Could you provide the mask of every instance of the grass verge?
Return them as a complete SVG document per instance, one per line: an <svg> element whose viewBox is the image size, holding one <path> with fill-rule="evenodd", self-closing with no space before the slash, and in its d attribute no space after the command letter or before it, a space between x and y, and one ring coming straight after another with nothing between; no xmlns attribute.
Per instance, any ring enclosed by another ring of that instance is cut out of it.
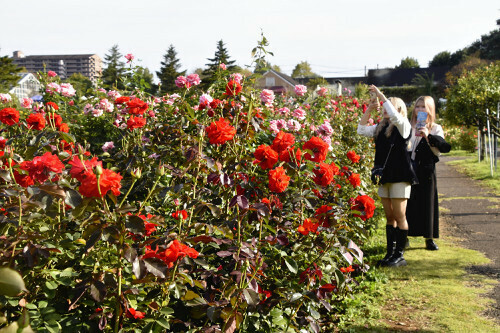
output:
<svg viewBox="0 0 500 333"><path fill-rule="evenodd" d="M496 195L500 195L500 166L497 166L497 171L493 173L493 177L491 174L490 162L489 159L478 162L477 158L476 156L464 155L468 157L464 159L455 160L447 162L447 164L452 166L457 169L457 171L461 172L473 179L479 180L481 184L489 189L492 193ZM456 156L465 156L463 155L453 155Z"/></svg>
<svg viewBox="0 0 500 333"><path fill-rule="evenodd" d="M491 290L497 282L484 276L468 273L466 268L486 264L490 261L480 253L472 250L460 248L451 236L445 236L438 241L441 250L433 252L425 250L424 238L410 238L411 247L404 253L409 266L397 268L373 268L375 262L383 257L385 249L385 238L383 220L375 236L364 246L366 258L373 266L364 281L358 286L360 292L355 299L347 301L347 312L340 326L340 332L473 332L484 333L500 332L498 325L492 320L482 315L493 300L480 296Z"/></svg>

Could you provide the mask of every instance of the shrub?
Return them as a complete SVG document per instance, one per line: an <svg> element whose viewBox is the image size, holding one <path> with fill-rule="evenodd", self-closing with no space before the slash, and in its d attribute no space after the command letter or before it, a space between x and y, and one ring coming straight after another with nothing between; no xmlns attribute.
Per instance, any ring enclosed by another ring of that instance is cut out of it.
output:
<svg viewBox="0 0 500 333"><path fill-rule="evenodd" d="M319 96L314 99L308 95L285 98L278 96L271 102L268 92L266 102L260 101L260 92L252 88L252 78L239 78L221 70L218 81L207 91L198 91L199 79L194 74L176 81L182 88L182 95L151 96L139 90L117 92L98 89L82 100L58 91L59 78L40 75L44 88L44 102L36 103L24 112L18 125L2 125L6 140L3 152L0 189L2 196L0 263L21 273L28 291L15 296L0 296L5 321L25 323L28 314L31 326L39 331L62 332L109 331L225 331L298 331L306 326L310 331L336 326L335 305L353 293L351 287L367 270L360 247L375 225L369 220L373 213L372 186L365 181L372 164L371 141L356 135L356 126L363 111L358 101L350 97ZM41 130L26 129L25 114L33 112L44 114L47 126Z"/></svg>

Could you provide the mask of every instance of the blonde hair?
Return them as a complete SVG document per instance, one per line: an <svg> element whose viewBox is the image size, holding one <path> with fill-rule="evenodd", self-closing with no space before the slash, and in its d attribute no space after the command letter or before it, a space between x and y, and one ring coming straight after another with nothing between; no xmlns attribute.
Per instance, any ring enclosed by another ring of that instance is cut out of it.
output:
<svg viewBox="0 0 500 333"><path fill-rule="evenodd" d="M407 110L406 105L402 99L401 98L393 97L389 97L388 100L394 107L402 116L407 117ZM390 123L385 132L386 137L390 137L392 133L394 126L387 118L384 118L379 124L379 125L376 129L375 133L375 137L377 137L382 129L386 123Z"/></svg>
<svg viewBox="0 0 500 333"><path fill-rule="evenodd" d="M416 99L416 100L414 104L412 113L411 122L412 126L416 125L417 112L415 112L415 108L416 106L419 102L423 102L427 113L428 113L427 124L427 126L430 131L435 120L435 104L434 99L430 96L421 96Z"/></svg>

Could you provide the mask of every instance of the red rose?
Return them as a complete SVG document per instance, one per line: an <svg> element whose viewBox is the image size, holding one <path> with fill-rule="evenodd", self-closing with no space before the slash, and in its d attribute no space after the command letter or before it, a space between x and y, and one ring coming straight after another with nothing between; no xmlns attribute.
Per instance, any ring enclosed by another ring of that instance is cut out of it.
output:
<svg viewBox="0 0 500 333"><path fill-rule="evenodd" d="M313 179L315 183L321 186L327 186L333 181L334 177L334 175L338 173L338 169L333 163L333 166L325 163L320 163L320 164L316 166L318 168L313 169L313 171L315 175L314 179Z"/></svg>
<svg viewBox="0 0 500 333"><path fill-rule="evenodd" d="M161 251L158 247L154 250L151 249L151 246L146 246L146 251L142 258L142 259L151 258L157 258L163 261L167 264L169 268L173 267L176 260L188 256L194 259L198 257L199 253L194 249L188 246L181 243L177 240L173 240L165 250Z"/></svg>
<svg viewBox="0 0 500 333"><path fill-rule="evenodd" d="M64 123L63 123L59 126L58 127L58 131L62 132L67 133L69 132L69 128L68 124Z"/></svg>
<svg viewBox="0 0 500 333"><path fill-rule="evenodd" d="M136 310L132 308L128 308L126 315L127 318L139 319L143 319L145 317L145 313L144 312L136 311Z"/></svg>
<svg viewBox="0 0 500 333"><path fill-rule="evenodd" d="M318 233L317 230L318 226L319 228L320 223L314 223L310 220L312 219L305 219L302 225L298 227L298 232L304 235L308 235L310 231L311 232L314 233Z"/></svg>
<svg viewBox="0 0 500 333"><path fill-rule="evenodd" d="M242 86L237 81L231 80L227 83L226 88L226 92L225 94L229 96L235 96L239 94L242 90Z"/></svg>
<svg viewBox="0 0 500 333"><path fill-rule="evenodd" d="M54 113L50 113L46 115L46 117L47 121L54 126L57 127L61 126L62 122L63 124L62 117L59 115Z"/></svg>
<svg viewBox="0 0 500 333"><path fill-rule="evenodd" d="M370 197L366 195L363 195L356 197L353 201L351 205L351 209L356 210L361 212L361 215L357 214L352 214L355 216L359 217L363 220L365 221L373 216L375 208L375 204L374 200Z"/></svg>
<svg viewBox="0 0 500 333"><path fill-rule="evenodd" d="M148 104L138 98L135 98L125 103L127 104L128 114L141 115L148 109Z"/></svg>
<svg viewBox="0 0 500 333"><path fill-rule="evenodd" d="M47 102L46 105L48 110L54 112L52 111L56 111L60 109L59 108L57 104L53 102Z"/></svg>
<svg viewBox="0 0 500 333"><path fill-rule="evenodd" d="M303 145L302 150L309 150L315 155L311 156L309 152L304 153L304 158L316 162L321 162L325 161L329 149L329 145L319 137L313 137Z"/></svg>
<svg viewBox="0 0 500 333"><path fill-rule="evenodd" d="M329 227L330 225L330 217L332 214L332 207L327 205L323 205L315 211L315 219L316 217L323 227Z"/></svg>
<svg viewBox="0 0 500 333"><path fill-rule="evenodd" d="M229 121L221 117L217 122L213 122L206 128L206 132L209 138L210 144L222 144L228 141L233 139L233 138L236 133L236 129L230 125Z"/></svg>
<svg viewBox="0 0 500 333"><path fill-rule="evenodd" d="M35 157L32 161L25 161L20 164L20 168L23 170L28 171L30 177L35 181L40 183L44 183L49 177L49 172L61 173L64 168L64 164L60 161L57 155L53 155L49 152L46 152L44 155Z"/></svg>
<svg viewBox="0 0 500 333"><path fill-rule="evenodd" d="M46 122L42 114L37 113L33 113L31 114L30 114L26 121L29 129L41 130L46 127L45 126Z"/></svg>
<svg viewBox="0 0 500 333"><path fill-rule="evenodd" d="M4 149L6 145L7 139L3 138L5 137L0 136L0 149Z"/></svg>
<svg viewBox="0 0 500 333"><path fill-rule="evenodd" d="M284 131L280 131L275 138L273 142L272 147L276 152L280 153L292 146L293 146L295 142L295 138L292 134L283 132Z"/></svg>
<svg viewBox="0 0 500 333"><path fill-rule="evenodd" d="M5 124L10 126L15 124L19 122L19 111L13 108L5 108L1 110L0 111L0 121Z"/></svg>
<svg viewBox="0 0 500 333"><path fill-rule="evenodd" d="M81 160L78 156L74 156L72 161L68 162L69 165L72 165L70 172L71 177L76 179L82 183L89 174L93 174L93 168L99 165L102 169L102 162L97 160L97 157L92 158L91 160L87 160L83 162Z"/></svg>
<svg viewBox="0 0 500 333"><path fill-rule="evenodd" d="M186 220L188 216L187 211L185 210L179 210L181 211L177 211L173 213L172 212L172 217L177 220L179 220L181 217L184 220Z"/></svg>
<svg viewBox="0 0 500 333"><path fill-rule="evenodd" d="M218 99L214 99L209 103L211 104L209 104L211 108L215 109L221 105L222 103L222 101Z"/></svg>
<svg viewBox="0 0 500 333"><path fill-rule="evenodd" d="M300 164L301 159L302 155L302 151L298 148L297 148L296 152L294 147L290 147L282 151L279 155L279 160L285 162L293 162L299 164Z"/></svg>
<svg viewBox="0 0 500 333"><path fill-rule="evenodd" d="M270 147L266 145L260 145L256 150L253 156L257 159L252 163L256 164L258 163L262 169L271 169L278 160L278 153Z"/></svg>
<svg viewBox="0 0 500 333"><path fill-rule="evenodd" d="M270 170L268 175L269 181L269 189L274 192L278 193L282 193L287 187L289 183L290 177L286 175L285 170L281 167L277 167L276 169L272 170Z"/></svg>
<svg viewBox="0 0 500 333"><path fill-rule="evenodd" d="M132 130L136 128L140 128L144 127L146 123L146 119L141 117L137 117L131 116L127 121L127 128L130 130Z"/></svg>
<svg viewBox="0 0 500 333"><path fill-rule="evenodd" d="M352 173L348 178L349 181L354 188L358 187L361 184L360 175L355 173Z"/></svg>
<svg viewBox="0 0 500 333"><path fill-rule="evenodd" d="M122 176L114 171L107 169L103 169L103 172L100 176L99 182L100 194L97 184L97 176L93 173L87 173L86 176L80 186L79 191L83 196L88 197L104 197L109 190L116 196L120 195L121 182Z"/></svg>
<svg viewBox="0 0 500 333"><path fill-rule="evenodd" d="M14 172L14 176L16 183L20 185L25 188L26 188L29 186L34 185L34 181L29 175L25 175L19 174L19 173L16 169Z"/></svg>
<svg viewBox="0 0 500 333"><path fill-rule="evenodd" d="M115 104L122 104L127 102L130 101L130 97L126 96L123 96L116 98L114 101Z"/></svg>
<svg viewBox="0 0 500 333"><path fill-rule="evenodd" d="M355 153L355 151L348 151L346 155L350 159L352 163L356 163L360 160L360 156Z"/></svg>

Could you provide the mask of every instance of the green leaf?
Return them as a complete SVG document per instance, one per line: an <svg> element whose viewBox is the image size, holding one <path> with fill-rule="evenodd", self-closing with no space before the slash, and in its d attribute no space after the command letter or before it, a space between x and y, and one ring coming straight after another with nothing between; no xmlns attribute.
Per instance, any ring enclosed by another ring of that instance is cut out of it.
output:
<svg viewBox="0 0 500 333"><path fill-rule="evenodd" d="M245 299L249 305L255 305L259 304L260 300L259 295L258 293L251 289L244 289L243 291L243 295L245 298Z"/></svg>
<svg viewBox="0 0 500 333"><path fill-rule="evenodd" d="M12 296L10 297L16 296L23 291L27 291L23 280L20 274L16 271L9 268L0 268L0 294L7 296Z"/></svg>
<svg viewBox="0 0 500 333"><path fill-rule="evenodd" d="M296 262L291 258L284 258L285 262L285 263L287 267L292 273L296 274L298 271L298 266Z"/></svg>
<svg viewBox="0 0 500 333"><path fill-rule="evenodd" d="M75 137L71 134L63 132L59 132L60 135L62 139L69 143L75 143Z"/></svg>
<svg viewBox="0 0 500 333"><path fill-rule="evenodd" d="M70 207L75 208L81 204L83 200L81 196L77 191L71 189L67 189L69 190L66 190L66 194L65 203L70 206Z"/></svg>

